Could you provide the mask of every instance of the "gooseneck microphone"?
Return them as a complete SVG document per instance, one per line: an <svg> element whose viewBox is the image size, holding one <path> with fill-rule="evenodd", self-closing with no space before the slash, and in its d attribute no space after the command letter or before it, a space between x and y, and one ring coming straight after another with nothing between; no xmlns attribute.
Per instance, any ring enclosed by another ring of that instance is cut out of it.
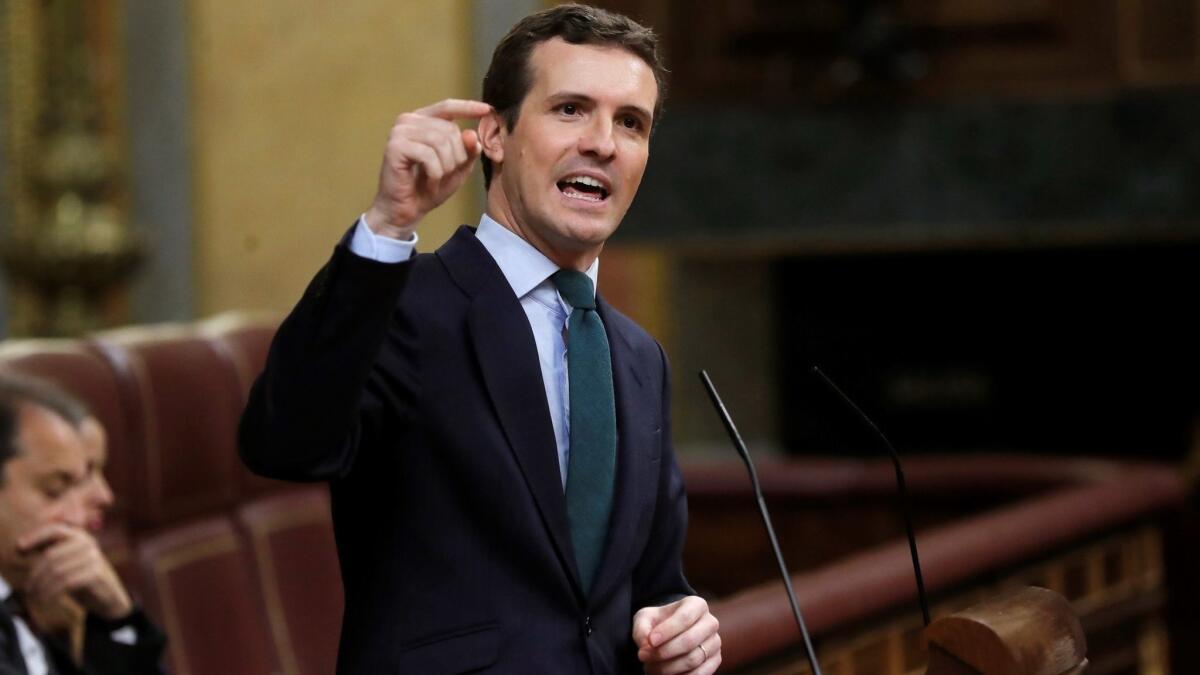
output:
<svg viewBox="0 0 1200 675"><path fill-rule="evenodd" d="M894 466L901 505L901 509L905 524L915 576L919 602L925 626L930 625L930 613L921 569L911 513L910 502L905 479L899 455L892 444L873 421L817 366L813 366L812 371L821 378L838 396L883 442L889 453Z"/></svg>
<svg viewBox="0 0 1200 675"><path fill-rule="evenodd" d="M761 516L777 561L796 623L802 636L807 656L813 675L822 675L812 644L810 636L803 618L791 582L791 578L778 543L763 495L755 468L743 441L706 371L701 369L699 376L737 451L747 467Z"/></svg>

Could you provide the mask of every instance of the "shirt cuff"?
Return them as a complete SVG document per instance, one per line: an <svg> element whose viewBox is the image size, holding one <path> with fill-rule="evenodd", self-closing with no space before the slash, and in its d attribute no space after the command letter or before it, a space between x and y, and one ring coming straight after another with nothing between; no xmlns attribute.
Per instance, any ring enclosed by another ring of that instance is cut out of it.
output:
<svg viewBox="0 0 1200 675"><path fill-rule="evenodd" d="M350 251L356 255L379 262L388 263L406 262L412 255L418 240L418 235L414 232L411 240L405 241L374 234L367 224L363 213L358 220L353 234L349 244Z"/></svg>

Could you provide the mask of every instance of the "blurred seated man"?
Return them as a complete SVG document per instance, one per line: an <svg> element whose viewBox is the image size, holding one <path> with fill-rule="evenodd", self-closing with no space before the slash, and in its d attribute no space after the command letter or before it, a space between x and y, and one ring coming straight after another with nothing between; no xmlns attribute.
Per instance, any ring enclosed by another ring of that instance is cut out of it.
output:
<svg viewBox="0 0 1200 675"><path fill-rule="evenodd" d="M60 394L59 398L64 405L62 412L67 420L77 427L82 439L87 465L85 478L79 487L84 513L84 526L90 533L98 533L103 529L106 513L113 506L114 496L104 473L107 462L107 435L102 424L79 402ZM67 645L74 661L79 664L82 660L86 612L67 592L55 596L27 602L25 608L33 622L45 633L56 634Z"/></svg>
<svg viewBox="0 0 1200 675"><path fill-rule="evenodd" d="M114 570L87 527L99 525L111 496L106 483L93 481L102 463L90 459L84 408L60 392L36 380L1 375L0 380L0 600L0 673L57 674L123 674L162 673L158 664L164 642L162 635L133 604Z"/></svg>

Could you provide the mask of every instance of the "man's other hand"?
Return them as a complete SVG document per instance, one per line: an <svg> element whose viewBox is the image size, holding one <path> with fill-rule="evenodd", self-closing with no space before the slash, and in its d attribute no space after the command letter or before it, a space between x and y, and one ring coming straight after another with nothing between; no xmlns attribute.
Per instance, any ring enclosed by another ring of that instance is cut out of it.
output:
<svg viewBox="0 0 1200 675"><path fill-rule="evenodd" d="M721 639L718 633L719 621L710 613L706 600L697 596L688 596L676 602L658 607L649 607L639 610L634 616L632 637L638 648L638 657L645 667L645 672L651 675L673 675L683 673L707 675L716 671L721 662Z"/></svg>
<svg viewBox="0 0 1200 675"><path fill-rule="evenodd" d="M30 575L24 589L35 601L47 601L62 594L68 594L88 611L108 620L116 620L127 616L132 610L131 600L113 567L101 551L94 537L81 528L60 524L51 524L36 529L20 538L17 548L33 560Z"/></svg>
<svg viewBox="0 0 1200 675"><path fill-rule="evenodd" d="M490 105L478 101L447 99L426 107L399 116L391 130L380 171L377 195L365 217L367 225L375 234L406 240L410 238L419 220L427 213L441 204L462 185L479 155L482 147L477 132L472 129L460 130L455 121L461 119L479 119L493 110Z"/></svg>

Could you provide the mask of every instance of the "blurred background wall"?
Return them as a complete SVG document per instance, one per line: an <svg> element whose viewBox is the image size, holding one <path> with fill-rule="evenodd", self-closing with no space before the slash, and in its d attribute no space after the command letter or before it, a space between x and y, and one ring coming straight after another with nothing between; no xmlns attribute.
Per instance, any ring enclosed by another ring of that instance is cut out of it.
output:
<svg viewBox="0 0 1200 675"><path fill-rule="evenodd" d="M239 307L287 308L328 255L338 236L371 202L384 140L397 114L445 97L472 97L470 57L470 19L467 2L400 3L390 2L331 3L282 1L261 3L191 2L188 8L194 124L192 130L197 310L203 314ZM459 223L474 220L472 192L466 189L435 214L421 231L434 247Z"/></svg>
<svg viewBox="0 0 1200 675"><path fill-rule="evenodd" d="M1200 89L1200 3L1195 0L608 0L598 3L640 17L662 33L673 75L672 90L641 193L601 266L605 293L664 342L675 366L676 437L692 453L725 452L694 376L709 368L754 445L766 452L854 452L858 445L808 371L818 363L876 412L902 445L922 449L1017 449L1085 454L1130 454L1179 459L1197 444L1197 332L1191 320L1200 238ZM208 0L0 0L0 215L7 269L0 326L6 335L63 334L118 324L193 318L231 309L287 311L339 237L371 200L382 143L396 114L444 97L474 97L493 44L515 19L546 3L534 0L481 0L227 3ZM477 179L422 225L422 249L431 251L460 223L475 223L482 199Z"/></svg>
<svg viewBox="0 0 1200 675"><path fill-rule="evenodd" d="M121 224L139 236L139 263L119 284L128 298L90 318L91 325L181 319L232 309L287 310L345 229L371 201L383 142L396 114L441 98L476 95L471 36L475 3L305 2L253 3L157 1L39 2L16 0L0 4L4 51L4 225L5 232L45 229L61 186L45 187L38 178L56 134L66 124L48 113L69 103L49 93L60 82L79 83L74 98L93 102L82 124L104 149L108 185L88 196L115 206ZM429 249L437 245L460 223L476 219L477 186L458 194L421 229ZM59 332L83 326L54 326L25 317L16 293L2 315L11 334ZM65 59L51 58L46 35L61 35ZM61 59L75 64L75 71L56 65Z"/></svg>
<svg viewBox="0 0 1200 675"><path fill-rule="evenodd" d="M876 453L810 371L818 364L875 415L903 447L924 450L1009 450L1179 459L1196 446L1200 367L1190 307L1200 253L1200 137L1194 121L1200 108L1200 3L1189 0L933 0L681 1L615 0L604 4L645 18L663 32L671 60L673 90L641 192L616 242L656 252L666 261L663 331L677 370L676 431L690 449L727 451L693 373L708 367L745 431L761 448L795 454Z"/></svg>

